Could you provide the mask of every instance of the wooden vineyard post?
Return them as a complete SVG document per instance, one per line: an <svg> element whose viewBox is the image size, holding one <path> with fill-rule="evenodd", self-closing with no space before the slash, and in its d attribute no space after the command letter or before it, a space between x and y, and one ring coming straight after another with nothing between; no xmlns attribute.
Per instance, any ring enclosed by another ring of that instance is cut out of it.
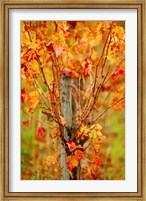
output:
<svg viewBox="0 0 146 201"><path fill-rule="evenodd" d="M67 123L65 127L64 128L64 136L65 140L69 140L71 136L69 136L69 130L71 129L72 125L72 80L70 76L62 76L61 81L61 98L62 114L65 119L66 119ZM61 148L61 170L62 180L70 180L70 176L66 165L66 158L67 154L65 150L65 147L62 143Z"/></svg>

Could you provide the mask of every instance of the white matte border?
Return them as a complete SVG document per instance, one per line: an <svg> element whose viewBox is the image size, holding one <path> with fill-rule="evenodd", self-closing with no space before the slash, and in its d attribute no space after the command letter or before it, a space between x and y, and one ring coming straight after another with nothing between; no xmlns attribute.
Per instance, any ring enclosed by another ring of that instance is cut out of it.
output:
<svg viewBox="0 0 146 201"><path fill-rule="evenodd" d="M9 192L137 192L137 10L135 9L9 9ZM112 180L114 181L100 180L94 181L82 180L78 181L46 180L29 180L25 181L20 179L20 139L20 67L20 20L115 20L121 20L126 22L126 94L126 115L125 126L126 136L125 140L126 156L125 162L126 166L126 179L122 181Z"/></svg>

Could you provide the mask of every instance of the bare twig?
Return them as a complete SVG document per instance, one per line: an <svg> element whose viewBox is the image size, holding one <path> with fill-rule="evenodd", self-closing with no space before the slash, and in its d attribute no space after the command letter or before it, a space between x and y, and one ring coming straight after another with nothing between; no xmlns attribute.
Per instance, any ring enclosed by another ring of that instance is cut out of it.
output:
<svg viewBox="0 0 146 201"><path fill-rule="evenodd" d="M53 129L55 127L51 126L50 126L39 120L33 117L24 111L23 112L32 119L36 121L49 128Z"/></svg>
<svg viewBox="0 0 146 201"><path fill-rule="evenodd" d="M104 116L102 115L112 107L124 99L126 98L124 97L123 97L114 103L110 105L97 117L92 123L94 123L102 116Z"/></svg>

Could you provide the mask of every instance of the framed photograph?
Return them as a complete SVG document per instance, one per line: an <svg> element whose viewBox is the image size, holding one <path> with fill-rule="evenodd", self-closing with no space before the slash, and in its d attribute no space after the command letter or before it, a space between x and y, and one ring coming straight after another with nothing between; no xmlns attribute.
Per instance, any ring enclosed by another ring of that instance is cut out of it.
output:
<svg viewBox="0 0 146 201"><path fill-rule="evenodd" d="M69 200L122 200L126 199L133 200L145 200L145 163L144 152L145 140L144 133L145 101L144 97L145 63L145 37L144 32L145 24L144 1L86 1L82 2L64 1L39 1L1 0L1 7L2 18L1 25L1 105L1 188L1 200Z"/></svg>

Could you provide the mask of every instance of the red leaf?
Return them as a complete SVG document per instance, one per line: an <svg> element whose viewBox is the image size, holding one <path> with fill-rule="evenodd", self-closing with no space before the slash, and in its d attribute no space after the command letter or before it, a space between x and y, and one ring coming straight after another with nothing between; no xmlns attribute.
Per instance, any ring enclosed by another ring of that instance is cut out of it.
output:
<svg viewBox="0 0 146 201"><path fill-rule="evenodd" d="M24 104L24 103L27 99L27 97L28 99L27 94L25 89L21 89L21 103Z"/></svg>
<svg viewBox="0 0 146 201"><path fill-rule="evenodd" d="M89 72L89 65L90 63L89 59L86 58L85 61L85 63L83 71L83 75L84 77L88 77L90 75Z"/></svg>
<svg viewBox="0 0 146 201"><path fill-rule="evenodd" d="M25 99L22 95L21 97L21 103L24 104L25 100Z"/></svg>
<svg viewBox="0 0 146 201"><path fill-rule="evenodd" d="M120 79L124 78L125 72L122 68L120 68L114 72L112 76L112 79L116 81Z"/></svg>
<svg viewBox="0 0 146 201"><path fill-rule="evenodd" d="M84 68L83 72L83 76L86 77L87 77L91 74L89 74L89 69L88 68Z"/></svg>
<svg viewBox="0 0 146 201"><path fill-rule="evenodd" d="M45 129L43 127L39 127L37 133L37 137L45 138L43 137L47 136L45 134Z"/></svg>
<svg viewBox="0 0 146 201"><path fill-rule="evenodd" d="M85 60L86 64L85 62L85 68L88 68L90 63L89 59L86 58Z"/></svg>
<svg viewBox="0 0 146 201"><path fill-rule="evenodd" d="M56 45L52 42L51 42L46 45L48 50L49 51L53 51L53 50L55 46Z"/></svg>
<svg viewBox="0 0 146 201"><path fill-rule="evenodd" d="M87 135L88 134L83 133L82 137L86 139L90 137Z"/></svg>
<svg viewBox="0 0 146 201"><path fill-rule="evenodd" d="M22 124L29 127L30 123L30 121L28 119L27 121L23 121Z"/></svg>
<svg viewBox="0 0 146 201"><path fill-rule="evenodd" d="M66 144L67 144L69 149L71 152L74 151L77 147L77 146L74 142L70 141L71 142L66 142Z"/></svg>
<svg viewBox="0 0 146 201"><path fill-rule="evenodd" d="M21 65L21 69L25 69L24 70L25 73L28 69L27 65L24 63Z"/></svg>
<svg viewBox="0 0 146 201"><path fill-rule="evenodd" d="M22 94L26 93L25 89L21 89L21 94Z"/></svg>

